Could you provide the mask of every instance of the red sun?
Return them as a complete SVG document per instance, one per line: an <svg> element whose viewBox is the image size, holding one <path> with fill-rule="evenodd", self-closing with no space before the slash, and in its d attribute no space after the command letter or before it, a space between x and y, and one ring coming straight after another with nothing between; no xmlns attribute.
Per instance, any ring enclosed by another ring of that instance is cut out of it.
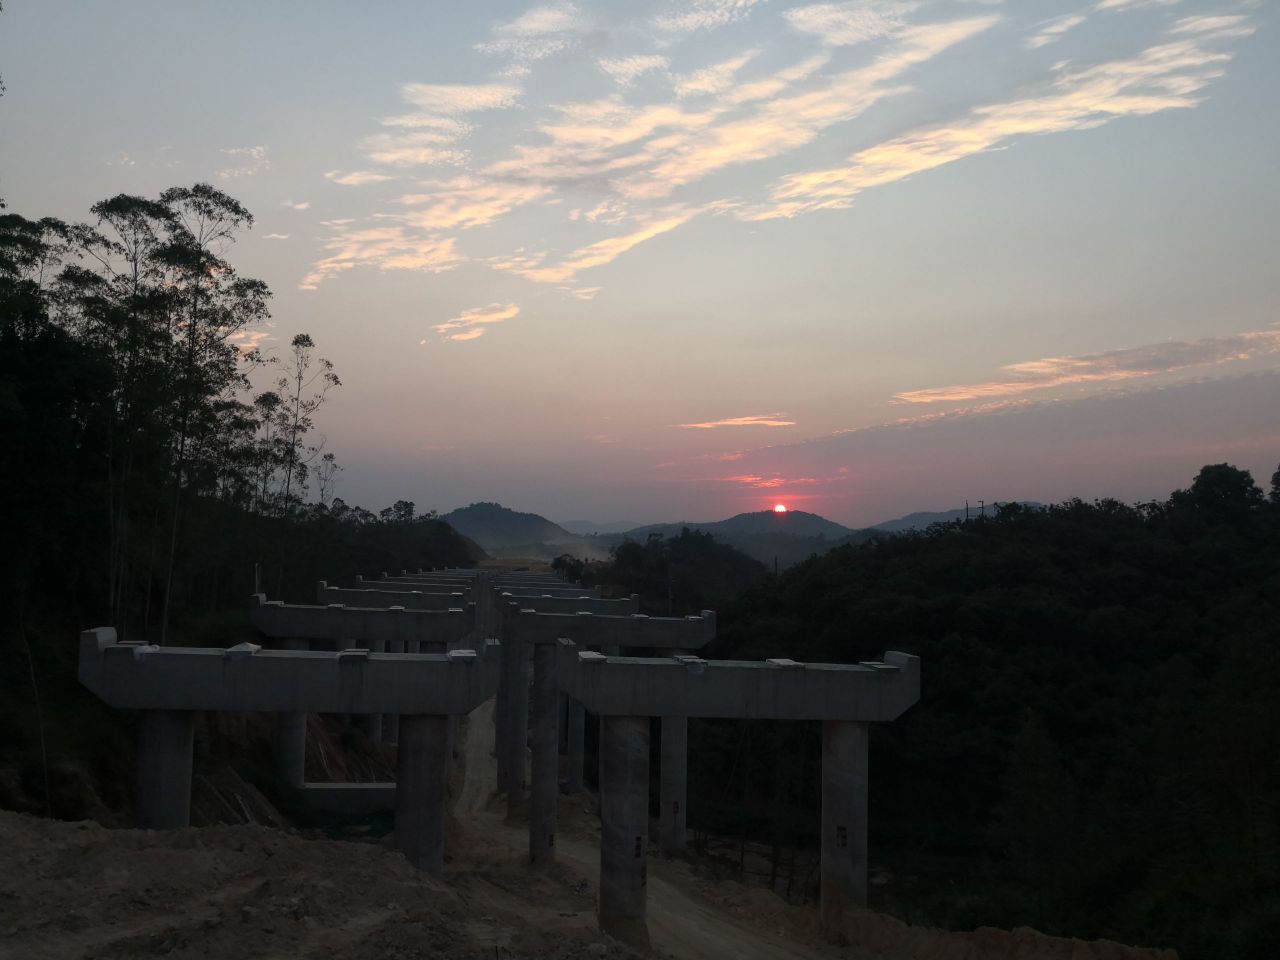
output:
<svg viewBox="0 0 1280 960"><path fill-rule="evenodd" d="M773 512L781 514L787 512L788 508L784 504L778 503L773 508Z"/></svg>

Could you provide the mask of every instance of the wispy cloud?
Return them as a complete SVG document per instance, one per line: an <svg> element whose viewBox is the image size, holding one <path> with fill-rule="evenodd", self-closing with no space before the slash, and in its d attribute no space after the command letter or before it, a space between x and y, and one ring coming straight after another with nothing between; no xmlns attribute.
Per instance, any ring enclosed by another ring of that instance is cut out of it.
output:
<svg viewBox="0 0 1280 960"><path fill-rule="evenodd" d="M462 176L446 181L434 181L423 184L428 190L420 193L406 194L399 198L399 204L417 209L400 217L404 222L417 228L431 230L465 229L490 223L519 206L541 199L550 193L550 187L534 183L508 182L468 176Z"/></svg>
<svg viewBox="0 0 1280 960"><path fill-rule="evenodd" d="M661 213L630 233L595 242L576 250L557 263L546 263L546 255L494 260L494 266L540 283L563 283L573 280L579 272L610 263L618 257L644 242L675 229L697 216L702 211L698 209L675 208Z"/></svg>
<svg viewBox="0 0 1280 960"><path fill-rule="evenodd" d="M922 3L899 0L895 2L876 2L872 0L846 0L846 2L817 4L793 8L785 13L786 20L793 29L816 36L824 43L831 46L847 46L891 36L903 28L906 15L919 7Z"/></svg>
<svg viewBox="0 0 1280 960"><path fill-rule="evenodd" d="M303 201L297 202L290 200L284 200L281 205L290 209L298 211L303 211L309 209L311 205L310 201Z"/></svg>
<svg viewBox="0 0 1280 960"><path fill-rule="evenodd" d="M1086 17L1082 15L1064 15L1042 23L1034 34L1028 38L1025 45L1030 49L1038 49L1048 45L1058 40L1070 30L1085 22Z"/></svg>
<svg viewBox="0 0 1280 960"><path fill-rule="evenodd" d="M564 52L573 47L579 35L585 31L586 22L574 4L568 2L534 7L515 19L498 25L494 28L491 39L476 45L477 51L508 60L502 75L512 78L519 78L529 74L533 63Z"/></svg>
<svg viewBox="0 0 1280 960"><path fill-rule="evenodd" d="M1123 10L1153 7L1173 6L1181 0L1099 0L1094 9L1101 11L1110 10Z"/></svg>
<svg viewBox="0 0 1280 960"><path fill-rule="evenodd" d="M800 486L813 486L821 482L818 478L810 477L790 477L779 474L766 475L752 474L744 474L719 478L724 482L740 485L755 489L778 489L783 487Z"/></svg>
<svg viewBox="0 0 1280 960"><path fill-rule="evenodd" d="M275 339L270 327L274 327L274 322L267 322L266 329L240 330L226 338L229 343L242 353L247 353Z"/></svg>
<svg viewBox="0 0 1280 960"><path fill-rule="evenodd" d="M272 232L264 235L263 239L268 240L288 240L291 234Z"/></svg>
<svg viewBox="0 0 1280 960"><path fill-rule="evenodd" d="M983 383L908 391L894 395L896 401L917 404L1007 398L1038 390L1081 384L1130 380L1177 372L1197 367L1225 364L1280 353L1280 331L1256 331L1233 336L1187 341L1174 341L1089 355L1046 358L1007 365L1000 369L1007 375L1002 379Z"/></svg>
<svg viewBox="0 0 1280 960"><path fill-rule="evenodd" d="M667 196L675 187L698 180L725 168L785 155L812 142L821 132L837 124L851 121L881 100L908 90L898 82L903 73L993 26L998 18L989 16L909 28L888 51L868 65L831 76L815 88L762 100L750 114L713 125L714 115L696 126L687 124L676 134L648 144L639 154L637 168L614 179L614 186L629 197L650 198Z"/></svg>
<svg viewBox="0 0 1280 960"><path fill-rule="evenodd" d="M222 149L218 152L230 158L230 165L216 171L216 175L222 179L233 179L245 176L252 176L262 171L269 169L271 165L267 146L257 145L256 146Z"/></svg>
<svg viewBox="0 0 1280 960"><path fill-rule="evenodd" d="M487 306L468 309L457 316L434 326L434 330L446 340L455 341L464 341L476 339L484 334L488 325L502 323L519 315L520 307L514 303L492 303Z"/></svg>
<svg viewBox="0 0 1280 960"><path fill-rule="evenodd" d="M657 16L652 22L656 30L669 35L690 34L723 26L747 16L760 0L687 0L670 4L675 9Z"/></svg>
<svg viewBox="0 0 1280 960"><path fill-rule="evenodd" d="M786 414L780 413L765 414L730 418L706 422L678 424L683 429L713 429L725 427L760 426L771 427L786 427L795 426L797 422L785 418Z"/></svg>
<svg viewBox="0 0 1280 960"><path fill-rule="evenodd" d="M518 85L506 83L468 84L443 84L407 83L401 89L402 98L429 115L453 116L487 110L505 108L514 105L522 90Z"/></svg>
<svg viewBox="0 0 1280 960"><path fill-rule="evenodd" d="M335 183L346 186L361 186L373 183L384 182L392 179L390 176L372 171L353 171L345 173L339 170L332 170L325 173L325 177Z"/></svg>
<svg viewBox="0 0 1280 960"><path fill-rule="evenodd" d="M1221 75L1232 54L1206 48L1201 43L1254 28L1233 24L1150 47L1137 56L1071 72L1064 72L1036 96L977 108L961 121L924 128L852 154L847 165L786 176L772 191L772 203L740 214L748 219L787 217L814 210L846 208L862 190L902 180L909 176L1001 147L1017 137L1096 128L1124 116L1144 116L1168 110L1191 108L1200 103L1198 92Z"/></svg>
<svg viewBox="0 0 1280 960"><path fill-rule="evenodd" d="M400 226L354 228L349 224L335 224L334 232L321 246L329 254L317 261L300 283L300 289L315 290L322 281L359 266L370 266L384 271L403 270L437 273L449 270L465 259L457 250L453 237L415 236Z"/></svg>
<svg viewBox="0 0 1280 960"><path fill-rule="evenodd" d="M734 82L735 75L751 60L758 54L758 50L753 49L706 67L674 78L674 89L677 97L682 99L702 95L719 94L729 89Z"/></svg>
<svg viewBox="0 0 1280 960"><path fill-rule="evenodd" d="M598 67L621 86L628 87L639 77L647 72L666 70L670 63L666 56L654 54L647 54L616 58L601 58L596 61Z"/></svg>

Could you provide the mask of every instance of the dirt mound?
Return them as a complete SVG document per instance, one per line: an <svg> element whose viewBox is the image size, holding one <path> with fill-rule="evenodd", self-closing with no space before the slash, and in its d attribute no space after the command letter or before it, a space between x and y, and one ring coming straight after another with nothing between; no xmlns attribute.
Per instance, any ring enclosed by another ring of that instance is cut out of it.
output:
<svg viewBox="0 0 1280 960"><path fill-rule="evenodd" d="M326 960L379 960L533 958L561 960L627 954L586 927L562 928L553 938L520 919L518 910L477 914L453 886L419 875L397 852L370 845L319 840L256 826L213 827L169 832L105 829L93 823L67 823L0 811L0 955L45 960L107 960L269 957Z"/></svg>
<svg viewBox="0 0 1280 960"><path fill-rule="evenodd" d="M850 909L843 918L842 929L835 939L842 950L840 955L861 960L1178 960L1177 951L1129 946L1105 940L1088 941L1050 936L1026 927L1009 930L983 927L971 932L957 932L910 926L893 917L868 910ZM685 865L676 866L682 880L719 908L739 919L742 923L798 943L821 945L825 939L820 930L817 909L792 905L769 891L727 880L713 884L699 880Z"/></svg>

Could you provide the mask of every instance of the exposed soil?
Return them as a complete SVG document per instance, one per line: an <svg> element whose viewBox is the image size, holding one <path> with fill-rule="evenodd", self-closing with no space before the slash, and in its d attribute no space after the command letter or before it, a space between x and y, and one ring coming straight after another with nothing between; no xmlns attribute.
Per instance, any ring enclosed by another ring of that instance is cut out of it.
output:
<svg viewBox="0 0 1280 960"><path fill-rule="evenodd" d="M504 804L493 795L492 704L485 704L463 725L451 792L455 799L444 877L437 882L418 873L389 845L334 841L261 826L219 826L171 832L108 829L91 822L69 823L0 811L0 958L47 960L310 958L317 960L374 960L638 957L642 955L598 932L595 923L598 829L592 797L562 797L557 865L541 870L528 866L525 824L506 821ZM687 863L650 858L648 913L653 955L691 960L793 960L836 957L877 960L1173 960L1175 953L1046 937L1030 930L953 933L918 929L865 910L850 916L837 946L819 936L815 908L792 906L766 890L700 878Z"/></svg>

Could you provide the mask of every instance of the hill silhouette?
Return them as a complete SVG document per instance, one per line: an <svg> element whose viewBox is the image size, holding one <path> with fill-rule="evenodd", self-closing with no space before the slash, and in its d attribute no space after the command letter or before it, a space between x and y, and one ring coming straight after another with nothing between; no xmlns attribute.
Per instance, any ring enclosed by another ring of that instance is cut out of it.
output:
<svg viewBox="0 0 1280 960"><path fill-rule="evenodd" d="M815 514L802 511L775 512L771 510L743 513L720 521L653 524L630 530L618 538L619 542L627 540L643 541L652 535L674 538L685 530L712 535L717 541L731 546L760 562L770 566L788 567L813 555L824 553L836 546L865 540L874 536L874 531L856 531Z"/></svg>
<svg viewBox="0 0 1280 960"><path fill-rule="evenodd" d="M577 537L551 521L537 514L516 511L494 502L477 502L463 508L455 509L439 518L459 532L489 550L537 544L558 544L575 542Z"/></svg>
<svg viewBox="0 0 1280 960"><path fill-rule="evenodd" d="M976 518L982 515L982 507L975 505L965 508L959 508L943 511L925 511L913 512L907 515L873 525L869 529L885 533L894 533L913 530L923 530L934 523L943 523ZM985 505L985 512L994 517L1002 505L994 501ZM1043 504L1033 501L1019 501L1020 506L1035 509L1043 508Z"/></svg>

